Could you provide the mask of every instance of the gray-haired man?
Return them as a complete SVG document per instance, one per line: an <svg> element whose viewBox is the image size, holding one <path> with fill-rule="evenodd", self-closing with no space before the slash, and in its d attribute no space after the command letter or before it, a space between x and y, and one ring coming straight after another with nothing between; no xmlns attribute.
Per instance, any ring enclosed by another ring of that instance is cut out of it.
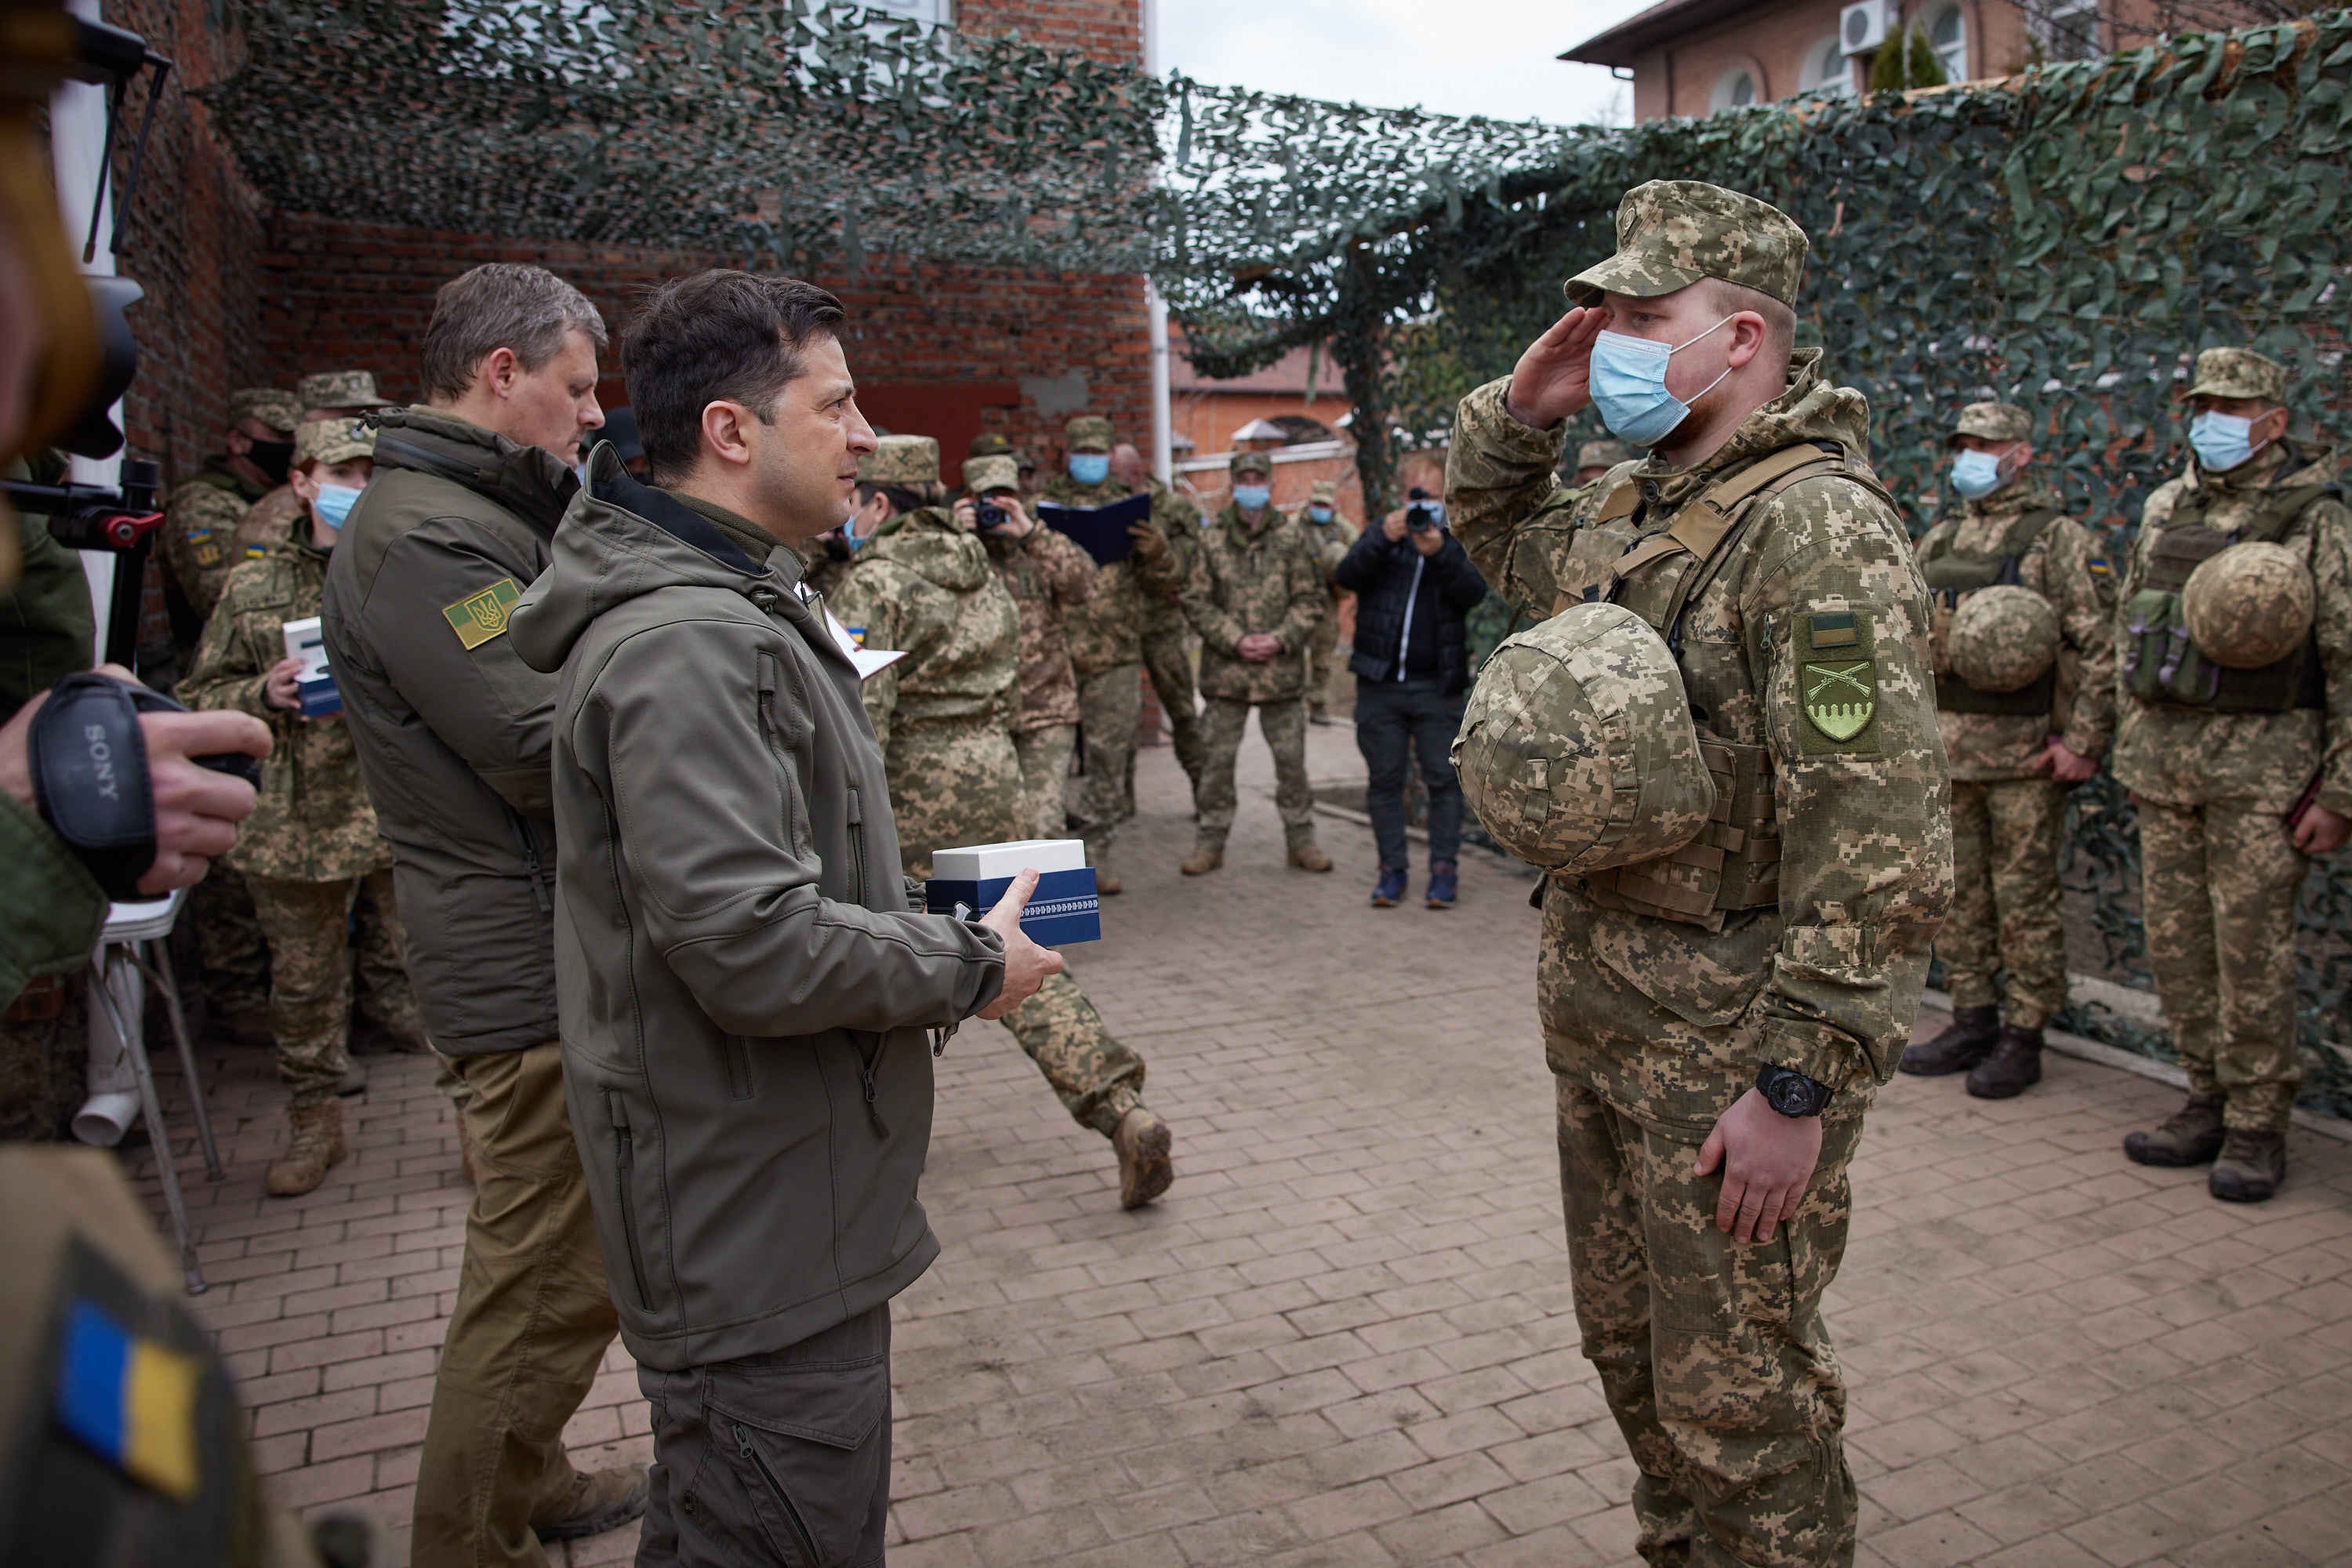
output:
<svg viewBox="0 0 2352 1568"><path fill-rule="evenodd" d="M564 1456L562 1428L588 1390L618 1326L562 1095L551 932L556 853L549 775L556 680L524 665L505 634L507 610L550 561L555 526L577 488L571 466L603 417L595 395L602 317L573 288L537 267L491 263L443 287L423 343L425 404L382 415L373 481L349 518L327 576L323 632L363 777L393 854L410 972L428 1034L465 1082L462 1110L477 1178L457 1301L441 1355L417 1479L413 1551L417 1563L543 1563L541 1542L599 1533L643 1512L646 1491L639 1467L581 1475Z"/></svg>

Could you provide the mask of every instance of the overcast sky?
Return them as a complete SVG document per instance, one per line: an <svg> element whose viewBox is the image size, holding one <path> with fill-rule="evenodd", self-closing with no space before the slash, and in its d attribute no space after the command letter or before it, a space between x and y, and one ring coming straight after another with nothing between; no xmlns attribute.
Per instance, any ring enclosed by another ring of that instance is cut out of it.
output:
<svg viewBox="0 0 2352 1568"><path fill-rule="evenodd" d="M1604 68L1569 64L1554 58L1561 51L1646 7L1649 0L1157 0L1161 68L1176 68L1202 81L1391 107L1416 106L1441 112L1583 124L1615 113L1615 123L1630 121L1630 84L1617 82Z"/></svg>

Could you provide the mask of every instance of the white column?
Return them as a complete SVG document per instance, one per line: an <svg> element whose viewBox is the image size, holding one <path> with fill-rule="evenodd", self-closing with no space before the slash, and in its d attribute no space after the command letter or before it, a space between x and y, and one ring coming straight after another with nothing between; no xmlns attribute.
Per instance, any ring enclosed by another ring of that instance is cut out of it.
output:
<svg viewBox="0 0 2352 1568"><path fill-rule="evenodd" d="M1152 412L1151 465L1154 472L1163 484L1172 484L1172 460L1171 371L1167 304L1149 277L1146 281L1150 339ZM1139 0L1145 72L1156 78L1160 73L1157 0Z"/></svg>
<svg viewBox="0 0 2352 1568"><path fill-rule="evenodd" d="M54 174L68 244L79 262L90 230L92 200L96 195L105 135L106 100L102 87L70 80L58 87L52 100L51 131ZM117 558L111 552L85 551L80 553L95 616L97 642L94 657L101 657L110 621ZM100 215L97 250L80 268L86 275L110 277L116 273L111 249L112 191L110 181L104 207ZM77 483L111 487L120 481L120 454L103 460L71 457L70 479ZM68 8L76 15L91 21L100 20L99 0L69 0ZM112 415L119 425L123 414L118 402Z"/></svg>

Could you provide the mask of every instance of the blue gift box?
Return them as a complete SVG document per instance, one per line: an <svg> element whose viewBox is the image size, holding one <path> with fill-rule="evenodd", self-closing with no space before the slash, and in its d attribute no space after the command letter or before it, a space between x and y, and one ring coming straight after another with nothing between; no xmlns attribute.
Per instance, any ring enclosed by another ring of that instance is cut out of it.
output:
<svg viewBox="0 0 2352 1568"><path fill-rule="evenodd" d="M341 713L343 705L331 674L323 674L317 677L299 679L297 682L300 710L305 717L314 718Z"/></svg>
<svg viewBox="0 0 2352 1568"><path fill-rule="evenodd" d="M925 887L928 911L952 913L960 903L974 914L983 913L1000 900L1023 868L1038 869L1039 884L1024 908L1022 927L1033 942L1044 946L1058 947L1101 939L1099 901L1094 869L1084 863L1084 846L1079 840L1034 840L939 850L932 857L933 876Z"/></svg>

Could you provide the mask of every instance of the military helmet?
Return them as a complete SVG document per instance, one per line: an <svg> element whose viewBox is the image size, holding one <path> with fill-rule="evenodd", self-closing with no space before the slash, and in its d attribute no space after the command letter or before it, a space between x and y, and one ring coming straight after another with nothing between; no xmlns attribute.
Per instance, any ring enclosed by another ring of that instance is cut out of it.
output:
<svg viewBox="0 0 2352 1568"><path fill-rule="evenodd" d="M973 495L982 495L994 489L1019 489L1019 474L1016 460L1009 455L994 455L968 459L962 468L965 489Z"/></svg>
<svg viewBox="0 0 2352 1568"><path fill-rule="evenodd" d="M918 436L882 436L877 438L876 451L859 461L857 476L861 482L905 487L936 483L940 477L939 448L934 437Z"/></svg>
<svg viewBox="0 0 2352 1568"><path fill-rule="evenodd" d="M297 427L294 437L294 462L298 467L314 462L331 465L362 458L373 458L375 447L375 434L362 420L348 417L333 417L307 421Z"/></svg>
<svg viewBox="0 0 2352 1568"><path fill-rule="evenodd" d="M1703 759L1682 676L1665 643L1644 621L1622 605L1587 601L1503 642L1480 670L1452 751L1466 803L1504 848L1534 866L1580 874L1654 859L1685 847L1700 832L1716 805L1716 784Z"/></svg>
<svg viewBox="0 0 2352 1568"><path fill-rule="evenodd" d="M1946 637L1947 652L1952 669L1970 687L1983 692L2006 693L2024 689L2054 665L2062 636L2056 610L2042 595L2016 584L1993 586L1970 595L1954 613Z"/></svg>
<svg viewBox="0 0 2352 1568"><path fill-rule="evenodd" d="M2315 584L2305 563L2292 549L2279 543L2248 541L2230 546L2196 566L2182 592L2182 617L2198 651L2215 665L2240 670L2261 668L2289 657L2309 636L2315 616Z"/></svg>

